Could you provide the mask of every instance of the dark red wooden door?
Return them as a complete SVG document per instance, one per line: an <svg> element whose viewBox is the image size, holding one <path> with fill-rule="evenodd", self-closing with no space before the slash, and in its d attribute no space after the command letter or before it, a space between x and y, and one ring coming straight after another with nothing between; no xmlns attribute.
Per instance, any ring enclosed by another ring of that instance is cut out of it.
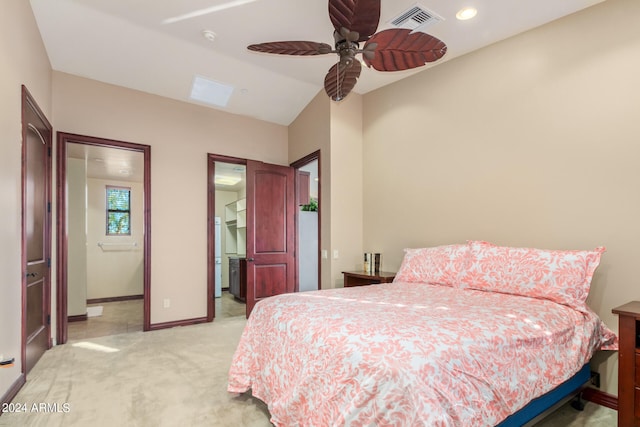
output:
<svg viewBox="0 0 640 427"><path fill-rule="evenodd" d="M25 373L29 372L47 349L51 347L50 320L50 284L51 212L50 207L51 191L50 178L51 162L52 128L24 86L23 89L23 115L22 119L23 133L23 184L23 206L22 219L23 241L23 271L24 275L23 292L23 368Z"/></svg>
<svg viewBox="0 0 640 427"><path fill-rule="evenodd" d="M261 299L276 295L295 291L295 209L294 168L247 160L247 186L246 190L247 208L247 273L246 312L248 317L256 303Z"/></svg>

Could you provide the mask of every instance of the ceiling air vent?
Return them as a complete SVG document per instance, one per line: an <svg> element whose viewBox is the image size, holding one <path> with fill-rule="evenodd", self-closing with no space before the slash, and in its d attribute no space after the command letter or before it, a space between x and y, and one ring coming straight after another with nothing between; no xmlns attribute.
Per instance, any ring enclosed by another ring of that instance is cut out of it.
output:
<svg viewBox="0 0 640 427"><path fill-rule="evenodd" d="M436 23L444 20L444 18L420 5L415 5L406 11L400 14L390 22L394 27L408 29L416 31L422 31L427 27Z"/></svg>

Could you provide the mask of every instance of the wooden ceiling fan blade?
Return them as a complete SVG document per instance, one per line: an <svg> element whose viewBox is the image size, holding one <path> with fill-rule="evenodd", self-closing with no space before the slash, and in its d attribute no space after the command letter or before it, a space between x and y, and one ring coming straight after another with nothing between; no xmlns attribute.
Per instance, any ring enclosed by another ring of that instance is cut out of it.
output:
<svg viewBox="0 0 640 427"><path fill-rule="evenodd" d="M341 66L339 62L332 66L325 77L324 86L327 95L334 101L340 101L346 97L353 89L361 72L361 65L359 61L354 61L350 67Z"/></svg>
<svg viewBox="0 0 640 427"><path fill-rule="evenodd" d="M246 49L253 51L274 54L302 56L319 55L332 52L332 47L325 43L306 41L281 41L277 42L269 42L249 45Z"/></svg>
<svg viewBox="0 0 640 427"><path fill-rule="evenodd" d="M374 34L378 26L380 18L380 0L329 0L328 4L329 8L329 17L336 31L340 32L343 27L351 31L359 33L359 39L356 41L366 41L370 36Z"/></svg>
<svg viewBox="0 0 640 427"><path fill-rule="evenodd" d="M407 29L388 29L375 34L368 40L364 47L365 51L368 44L377 43L374 57L370 59L369 55L364 55L364 60L367 66L372 67L379 71L397 71L415 68L422 66L429 62L433 62L438 60L445 55L447 48L446 44L437 38L428 34L420 32L413 33Z"/></svg>

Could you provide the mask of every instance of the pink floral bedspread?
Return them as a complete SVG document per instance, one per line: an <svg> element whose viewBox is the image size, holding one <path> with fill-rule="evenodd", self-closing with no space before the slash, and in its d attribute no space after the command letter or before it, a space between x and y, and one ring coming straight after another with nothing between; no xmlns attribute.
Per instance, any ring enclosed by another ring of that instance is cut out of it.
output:
<svg viewBox="0 0 640 427"><path fill-rule="evenodd" d="M281 295L264 300L257 304L248 320L229 372L228 392L241 393L249 390L268 405L275 426L493 426L537 397L568 379L589 361L594 351L615 337L594 313L577 311L551 301L489 292L415 283L395 283Z"/></svg>

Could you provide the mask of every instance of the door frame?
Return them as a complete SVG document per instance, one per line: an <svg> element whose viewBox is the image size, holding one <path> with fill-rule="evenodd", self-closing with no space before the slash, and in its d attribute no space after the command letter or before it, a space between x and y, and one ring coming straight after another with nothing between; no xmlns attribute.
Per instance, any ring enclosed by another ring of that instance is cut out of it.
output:
<svg viewBox="0 0 640 427"><path fill-rule="evenodd" d="M289 165L297 171L304 166L314 161L317 161L318 177L318 262L318 290L322 289L322 270L321 243L322 229L321 212L322 208L321 197L321 184L322 180L321 165L321 150L318 150L297 160ZM298 221L299 210L296 206L295 220L296 226L296 235L295 239L296 250L296 254L299 254L299 219ZM296 265L295 292L299 292L299 276L298 261L296 258ZM296 172L295 177L295 187L296 194L299 194L299 182L298 175Z"/></svg>
<svg viewBox="0 0 640 427"><path fill-rule="evenodd" d="M29 110L39 118L47 131L43 135L39 130L37 132L47 147L48 153L45 168L44 176L46 180L45 185L45 195L47 203L47 214L43 224L44 230L44 243L45 257L51 262L52 232L51 204L52 200L52 156L53 130L52 126L25 85L21 85L21 92L22 101L21 108L21 136L22 140L21 165L21 283L22 290L21 303L21 373L26 379L27 371L27 279L26 275L27 259L27 232L25 225L27 188L26 183L27 135L29 127L27 116ZM47 315L47 350L52 347L50 314L51 316L51 269L49 264L47 277L44 284L43 315Z"/></svg>
<svg viewBox="0 0 640 427"><path fill-rule="evenodd" d="M57 141L57 243L58 257L57 270L57 344L63 344L67 342L68 324L68 314L67 299L68 295L67 278L68 265L67 216L67 208L66 204L67 196L66 184L67 176L67 144L71 143L129 150L143 153L144 159L143 186L144 199L143 226L144 230L143 245L143 304L144 308L143 331L151 331L150 314L151 276L151 168L151 146L140 144L62 132L57 132Z"/></svg>
<svg viewBox="0 0 640 427"><path fill-rule="evenodd" d="M207 322L212 322L215 317L215 215L215 184L214 180L215 172L215 163L218 162L243 165L247 166L247 159L208 153L207 156L207 247Z"/></svg>

